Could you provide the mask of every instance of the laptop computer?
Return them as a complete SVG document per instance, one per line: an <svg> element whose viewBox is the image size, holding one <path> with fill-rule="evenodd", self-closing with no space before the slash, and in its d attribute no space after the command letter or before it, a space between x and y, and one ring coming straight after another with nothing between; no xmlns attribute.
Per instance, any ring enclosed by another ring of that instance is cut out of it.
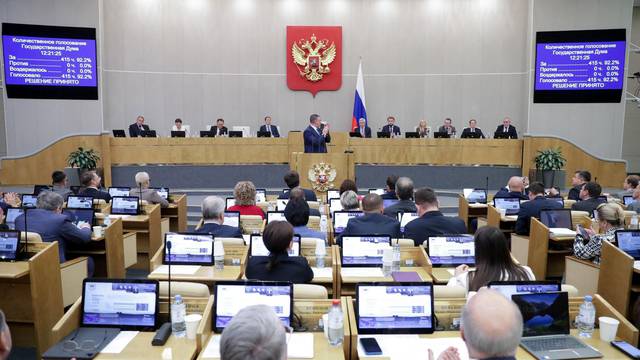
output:
<svg viewBox="0 0 640 360"><path fill-rule="evenodd" d="M266 202L266 189L256 189L256 202Z"/></svg>
<svg viewBox="0 0 640 360"><path fill-rule="evenodd" d="M640 260L640 230L617 230L615 233L615 238L619 248L626 253L634 258L636 261Z"/></svg>
<svg viewBox="0 0 640 360"><path fill-rule="evenodd" d="M135 215L139 214L140 209L139 207L140 203L138 197L128 196L116 196L112 197L111 204L111 214L116 215Z"/></svg>
<svg viewBox="0 0 640 360"><path fill-rule="evenodd" d="M37 195L42 191L47 190L51 190L51 187L48 185L34 185L33 195Z"/></svg>
<svg viewBox="0 0 640 360"><path fill-rule="evenodd" d="M381 188L370 188L368 191L369 194L375 193L381 196L385 193L385 189Z"/></svg>
<svg viewBox="0 0 640 360"><path fill-rule="evenodd" d="M253 234L250 236L249 251L249 256L269 256L270 252L266 247L264 243L262 235L257 234ZM300 235L294 234L292 241L292 245L290 249L288 249L288 256L300 256L301 239Z"/></svg>
<svg viewBox="0 0 640 360"><path fill-rule="evenodd" d="M573 229L571 213L571 209L556 209L552 210L540 210L540 220L549 230L552 235L559 236L574 236L577 234L571 229Z"/></svg>
<svg viewBox="0 0 640 360"><path fill-rule="evenodd" d="M550 292L546 293L535 293L512 295L512 299L521 311L523 319L523 336L521 342L521 346L537 359L570 359L599 358L603 355L576 338L570 335L570 326L568 296L567 292Z"/></svg>
<svg viewBox="0 0 640 360"><path fill-rule="evenodd" d="M21 197L21 201L22 207L29 208L36 208L37 202L37 195L31 194L22 194Z"/></svg>
<svg viewBox="0 0 640 360"><path fill-rule="evenodd" d="M129 195L131 188L129 187L109 187L108 190L109 195L113 197L114 196L129 196Z"/></svg>
<svg viewBox="0 0 640 360"><path fill-rule="evenodd" d="M434 301L433 284L425 282L376 282L372 283L357 283L355 289L356 299L355 306L357 330L359 334L431 334L435 330Z"/></svg>
<svg viewBox="0 0 640 360"><path fill-rule="evenodd" d="M238 211L225 211L224 214L224 220L223 225L225 225L239 228L240 226L240 212Z"/></svg>
<svg viewBox="0 0 640 360"><path fill-rule="evenodd" d="M228 133L228 137L231 138L242 138L243 136L243 132L241 131L229 131Z"/></svg>
<svg viewBox="0 0 640 360"><path fill-rule="evenodd" d="M235 198L233 197L227 197L225 201L226 207L226 209L228 209L233 206L235 206Z"/></svg>
<svg viewBox="0 0 640 360"><path fill-rule="evenodd" d="M477 203L486 204L487 202L487 193L486 189L478 189L467 188L463 189L463 194L469 203Z"/></svg>
<svg viewBox="0 0 640 360"><path fill-rule="evenodd" d="M213 266L214 262L214 237L212 234L194 233L165 233L164 245L163 264L180 265L192 265ZM167 242L171 242L171 247L170 252L167 246Z"/></svg>
<svg viewBox="0 0 640 360"><path fill-rule="evenodd" d="M364 212L360 211L344 211L340 210L342 211L337 211L333 212L332 223L334 231L334 235L338 235L342 233L346 227L350 219L364 215Z"/></svg>
<svg viewBox="0 0 640 360"><path fill-rule="evenodd" d="M285 216L283 211L268 211L267 214L267 224L273 221L284 221L286 222L287 220Z"/></svg>
<svg viewBox="0 0 640 360"><path fill-rule="evenodd" d="M493 199L493 206L498 209L505 209L507 216L517 215L519 213L521 201L517 198L505 198L499 197Z"/></svg>
<svg viewBox="0 0 640 360"><path fill-rule="evenodd" d="M401 233L404 233L404 228L406 224L415 219L419 218L419 217L418 213L414 212L398 212L397 215L398 220L400 223L400 227Z"/></svg>
<svg viewBox="0 0 640 360"><path fill-rule="evenodd" d="M151 189L156 191L163 199L168 200L169 196L170 193L169 188L163 187L153 187L149 189Z"/></svg>
<svg viewBox="0 0 640 360"><path fill-rule="evenodd" d="M140 132L140 136L143 137L157 137L157 135L156 130L144 130Z"/></svg>
<svg viewBox="0 0 640 360"><path fill-rule="evenodd" d="M418 132L405 132L405 138L418 138L420 137Z"/></svg>
<svg viewBox="0 0 640 360"><path fill-rule="evenodd" d="M487 287L497 291L509 299L515 294L541 293L548 292L557 292L561 291L561 284L557 281L493 281L488 283Z"/></svg>
<svg viewBox="0 0 640 360"><path fill-rule="evenodd" d="M126 135L125 130L121 129L114 129L113 131L112 129L113 136L117 138L122 138L126 137Z"/></svg>
<svg viewBox="0 0 640 360"><path fill-rule="evenodd" d="M5 220L6 225L12 230L15 230L15 221L18 216L24 213L24 209L20 208L8 208Z"/></svg>
<svg viewBox="0 0 640 360"><path fill-rule="evenodd" d="M434 132L434 138L450 138L450 135L446 132Z"/></svg>
<svg viewBox="0 0 640 360"><path fill-rule="evenodd" d="M627 206L634 202L633 196L623 196L623 202L625 206Z"/></svg>
<svg viewBox="0 0 640 360"><path fill-rule="evenodd" d="M214 284L214 301L212 323L213 331L221 333L232 319L242 308L253 305L267 305L272 307L279 318L285 326L291 326L293 314L293 284L288 282L251 281L221 281Z"/></svg>
<svg viewBox="0 0 640 360"><path fill-rule="evenodd" d="M186 132L184 131L176 131L172 130L171 133L171 137L174 138L185 138L186 136Z"/></svg>
<svg viewBox="0 0 640 360"><path fill-rule="evenodd" d="M280 211L284 211L289 200L287 199L277 199L276 202L276 210Z"/></svg>
<svg viewBox="0 0 640 360"><path fill-rule="evenodd" d="M382 267L383 263L383 253L385 249L391 249L391 238L387 235L363 235L361 236L346 236L342 237L342 246L340 247L342 267Z"/></svg>
<svg viewBox="0 0 640 360"><path fill-rule="evenodd" d="M67 199L67 207L69 208L82 209L92 209L93 207L93 197L89 196L81 196L69 195Z"/></svg>
<svg viewBox="0 0 640 360"><path fill-rule="evenodd" d="M333 198L329 199L329 210L333 217L333 213L337 211L342 211L343 209L340 199L341 198Z"/></svg>
<svg viewBox="0 0 640 360"><path fill-rule="evenodd" d="M332 199L340 199L340 194L339 190L335 189L329 189L327 192L327 199L331 200Z"/></svg>
<svg viewBox="0 0 640 360"><path fill-rule="evenodd" d="M18 254L20 246L20 232L16 231L8 231L0 231L0 261L14 261L18 259Z"/></svg>
<svg viewBox="0 0 640 360"><path fill-rule="evenodd" d="M264 138L264 137L268 138L272 136L272 134L270 132L266 131L258 131L257 133L257 137L260 138Z"/></svg>
<svg viewBox="0 0 640 360"><path fill-rule="evenodd" d="M211 131L200 131L200 137L203 138L211 138L215 137L216 133L217 132Z"/></svg>
<svg viewBox="0 0 640 360"><path fill-rule="evenodd" d="M74 225L78 226L84 223L89 224L87 225L92 226L95 222L95 216L93 208L88 209L86 208L66 208L61 212L69 218Z"/></svg>
<svg viewBox="0 0 640 360"><path fill-rule="evenodd" d="M434 237L429 237L426 242L427 244L427 253L432 264L432 276L440 282L448 281L453 275L453 270L458 266L462 264L470 265L472 268L475 264L475 254L474 239L473 235L463 234L454 234L450 235L445 235Z"/></svg>

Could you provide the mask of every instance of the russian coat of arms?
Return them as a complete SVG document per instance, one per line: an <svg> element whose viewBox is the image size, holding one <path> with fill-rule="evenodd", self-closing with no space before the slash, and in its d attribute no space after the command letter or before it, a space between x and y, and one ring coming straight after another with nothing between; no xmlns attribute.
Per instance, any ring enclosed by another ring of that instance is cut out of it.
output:
<svg viewBox="0 0 640 360"><path fill-rule="evenodd" d="M323 76L331 71L329 65L336 59L336 46L333 42L329 46L329 39L318 40L313 33L310 40L302 39L292 43L291 54L296 65L297 65L300 76L304 77L308 80L314 82L321 80Z"/></svg>
<svg viewBox="0 0 640 360"><path fill-rule="evenodd" d="M317 164L312 165L308 172L308 178L311 183L314 190L321 192L325 192L330 189L334 187L333 181L336 179L337 173L334 167L326 163L322 162Z"/></svg>

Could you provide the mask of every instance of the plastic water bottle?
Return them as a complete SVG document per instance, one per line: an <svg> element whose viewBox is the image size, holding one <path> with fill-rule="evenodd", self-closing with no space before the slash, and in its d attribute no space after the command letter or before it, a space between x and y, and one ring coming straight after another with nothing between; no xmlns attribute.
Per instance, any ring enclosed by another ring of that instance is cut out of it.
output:
<svg viewBox="0 0 640 360"><path fill-rule="evenodd" d="M580 306L579 313L576 320L576 324L579 331L579 336L586 338L591 338L594 329L595 319L595 308L592 302L592 297L588 295L584 297L584 302Z"/></svg>
<svg viewBox="0 0 640 360"><path fill-rule="evenodd" d="M401 258L401 252L399 243L396 242L393 246L392 271L398 271L400 270Z"/></svg>
<svg viewBox="0 0 640 360"><path fill-rule="evenodd" d="M390 276L392 271L393 265L393 250L392 248L388 248L383 251L383 265L382 270L383 274L385 277Z"/></svg>
<svg viewBox="0 0 640 360"><path fill-rule="evenodd" d="M224 257L225 253L222 241L214 241L214 266L215 270L220 270L224 269Z"/></svg>
<svg viewBox="0 0 640 360"><path fill-rule="evenodd" d="M185 320L186 312L186 308L181 295L175 295L174 301L171 306L171 320L172 332L174 336L182 338L186 336L186 325Z"/></svg>
<svg viewBox="0 0 640 360"><path fill-rule="evenodd" d="M342 310L340 300L336 299L337 300L333 300L332 305L328 315L328 336L330 345L334 346L338 346L342 345L344 334L344 319Z"/></svg>
<svg viewBox="0 0 640 360"><path fill-rule="evenodd" d="M630 220L630 224L629 228L632 229L636 230L639 229L639 222L638 215L636 214L632 216Z"/></svg>
<svg viewBox="0 0 640 360"><path fill-rule="evenodd" d="M322 233L326 233L327 231L327 216L323 213L322 215L321 213L320 224L320 230Z"/></svg>
<svg viewBox="0 0 640 360"><path fill-rule="evenodd" d="M325 266L325 261L324 261L326 253L326 248L323 240L321 239L317 239L315 253L316 268L324 268Z"/></svg>

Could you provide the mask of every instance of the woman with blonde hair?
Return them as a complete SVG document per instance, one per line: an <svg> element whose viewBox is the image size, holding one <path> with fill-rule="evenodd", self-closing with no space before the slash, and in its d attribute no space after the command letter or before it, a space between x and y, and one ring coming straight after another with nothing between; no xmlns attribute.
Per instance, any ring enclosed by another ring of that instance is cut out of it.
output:
<svg viewBox="0 0 640 360"><path fill-rule="evenodd" d="M422 119L422 121L421 119L417 128L416 126L416 133L417 131L419 137L422 138L429 137L429 136L431 129L431 128L427 126L427 124L426 120Z"/></svg>
<svg viewBox="0 0 640 360"><path fill-rule="evenodd" d="M599 205L595 210L599 233L591 229L585 229L586 233L583 237L579 232L576 236L573 247L574 254L578 259L591 260L595 263L599 265L602 245L602 241L608 241L614 244L616 243L615 234L616 230L624 229L624 222L625 218L624 211L620 205L614 202L608 202Z"/></svg>
<svg viewBox="0 0 640 360"><path fill-rule="evenodd" d="M240 181L235 185L234 190L235 205L228 208L227 211L239 211L241 215L259 215L263 219L266 217L262 209L256 205L256 186L250 181Z"/></svg>

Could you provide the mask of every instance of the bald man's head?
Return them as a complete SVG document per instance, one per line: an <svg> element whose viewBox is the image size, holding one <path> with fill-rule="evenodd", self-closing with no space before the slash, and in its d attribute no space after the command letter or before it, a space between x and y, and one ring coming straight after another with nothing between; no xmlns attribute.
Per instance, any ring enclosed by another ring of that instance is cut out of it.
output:
<svg viewBox="0 0 640 360"><path fill-rule="evenodd" d="M462 314L461 334L467 346L471 358L481 358L514 356L521 338L523 327L522 315L517 307L513 302L494 290L482 289L467 302Z"/></svg>
<svg viewBox="0 0 640 360"><path fill-rule="evenodd" d="M509 191L514 192L523 192L525 188L524 183L522 177L516 176L514 176L510 178L508 183Z"/></svg>

